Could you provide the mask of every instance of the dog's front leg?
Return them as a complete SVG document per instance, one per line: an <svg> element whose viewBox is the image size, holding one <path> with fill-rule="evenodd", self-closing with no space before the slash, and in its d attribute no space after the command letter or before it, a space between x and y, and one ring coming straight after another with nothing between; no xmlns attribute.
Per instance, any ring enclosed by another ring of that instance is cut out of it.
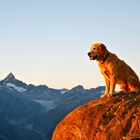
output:
<svg viewBox="0 0 140 140"><path fill-rule="evenodd" d="M109 93L110 89L110 81L106 78L105 77L106 86L105 95Z"/></svg>
<svg viewBox="0 0 140 140"><path fill-rule="evenodd" d="M112 96L114 92L117 79L114 73L111 77L110 82L110 90L108 95L106 96Z"/></svg>
<svg viewBox="0 0 140 140"><path fill-rule="evenodd" d="M106 85L105 89L105 93L100 97L104 97L108 95L109 93L110 87L110 83L109 79L108 79L105 77L104 76Z"/></svg>

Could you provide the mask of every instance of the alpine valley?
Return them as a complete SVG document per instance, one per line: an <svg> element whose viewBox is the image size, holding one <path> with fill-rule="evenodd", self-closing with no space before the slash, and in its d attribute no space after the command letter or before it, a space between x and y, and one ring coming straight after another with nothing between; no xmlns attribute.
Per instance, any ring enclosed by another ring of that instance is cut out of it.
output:
<svg viewBox="0 0 140 140"><path fill-rule="evenodd" d="M33 86L35 85L29 84L29 85L15 78L15 77L11 72L6 78L0 81L0 140L51 140L52 134L54 130L57 125L66 115L77 107L87 102L100 97L106 87L100 87L89 89L84 89L83 86L77 86L69 90L64 88L65 89L56 89L50 88L45 85Z"/></svg>

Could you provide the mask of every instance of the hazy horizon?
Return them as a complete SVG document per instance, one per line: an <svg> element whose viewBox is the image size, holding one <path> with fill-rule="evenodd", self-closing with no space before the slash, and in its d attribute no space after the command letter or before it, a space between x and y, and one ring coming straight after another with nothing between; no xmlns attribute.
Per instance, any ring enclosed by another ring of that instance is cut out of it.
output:
<svg viewBox="0 0 140 140"><path fill-rule="evenodd" d="M107 46L108 50L116 54L121 59L131 66L138 76L140 76L140 69L139 65L140 55L140 38L140 1L138 0L131 1L131 0L116 1L112 0L105 1L97 0L89 0L85 1L81 0L75 0L68 1L62 0L58 1L54 0L50 1L46 0L25 0L23 1L15 0L0 1L0 53L1 57L0 62L0 78L1 80L7 76L11 72L15 75L17 79L21 80L29 84L40 85L46 85L52 88L67 88L69 89L77 85L81 85L86 88L90 88L105 85L103 77L100 72L98 65L95 61L90 61L87 55L90 45L95 42L102 42Z"/></svg>

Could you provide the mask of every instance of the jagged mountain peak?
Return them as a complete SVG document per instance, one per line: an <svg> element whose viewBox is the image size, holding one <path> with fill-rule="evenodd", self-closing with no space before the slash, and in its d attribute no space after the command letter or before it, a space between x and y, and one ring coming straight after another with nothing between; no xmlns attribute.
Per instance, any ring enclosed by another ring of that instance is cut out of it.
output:
<svg viewBox="0 0 140 140"><path fill-rule="evenodd" d="M10 80L15 80L16 79L13 73L11 72L10 72L5 79Z"/></svg>
<svg viewBox="0 0 140 140"><path fill-rule="evenodd" d="M28 85L25 83L15 78L14 74L10 72L5 79L4 78L1 82L2 86L3 84L6 88L7 86L9 90L9 88L18 92L23 92L27 91L27 89Z"/></svg>

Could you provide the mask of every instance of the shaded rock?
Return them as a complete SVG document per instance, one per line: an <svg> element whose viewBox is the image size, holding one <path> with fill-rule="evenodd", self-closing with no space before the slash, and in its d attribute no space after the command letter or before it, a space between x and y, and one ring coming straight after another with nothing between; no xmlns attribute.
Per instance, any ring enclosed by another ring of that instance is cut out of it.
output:
<svg viewBox="0 0 140 140"><path fill-rule="evenodd" d="M57 126L53 134L52 140L105 140L139 140L140 138L140 94L130 93L132 94L118 94L113 97L108 98L106 97L91 101L79 107L67 115Z"/></svg>

